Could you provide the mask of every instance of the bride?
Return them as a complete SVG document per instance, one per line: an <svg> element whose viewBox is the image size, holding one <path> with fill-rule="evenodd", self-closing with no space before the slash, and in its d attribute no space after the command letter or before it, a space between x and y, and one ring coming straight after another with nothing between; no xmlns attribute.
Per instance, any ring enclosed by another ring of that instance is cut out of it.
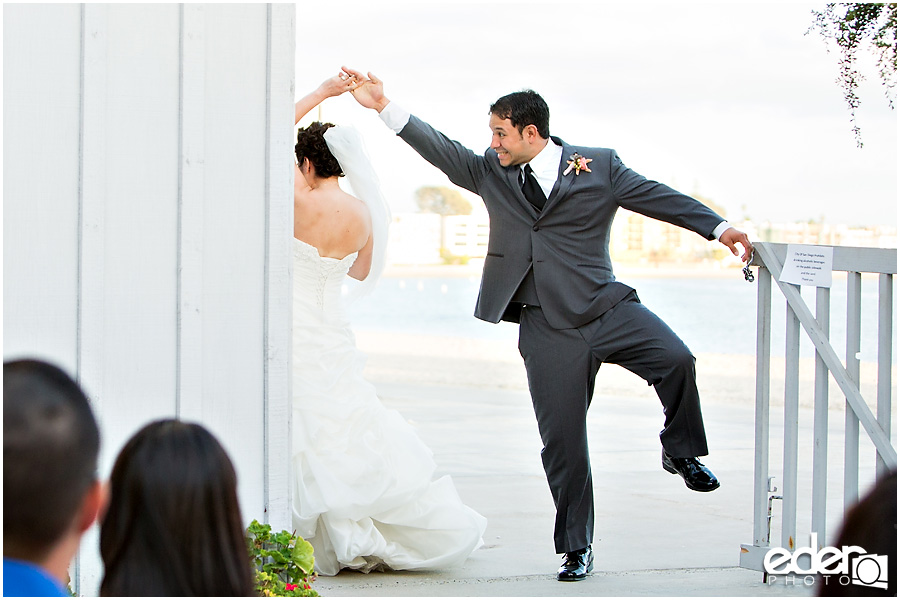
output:
<svg viewBox="0 0 900 600"><path fill-rule="evenodd" d="M295 174L293 330L293 527L314 546L317 573L335 576L343 567L365 571L385 567L398 570L458 567L481 543L487 520L462 503L449 476L434 479L435 464L430 449L422 443L411 426L395 411L382 406L374 387L362 377L365 358L358 350L343 305L342 289L349 277L360 282L349 294L357 298L373 288L383 266L390 214L358 134L354 129L316 122L299 130L295 149L298 165ZM295 123L324 99L354 89L359 84L342 72L296 103ZM344 192L337 181L345 174L355 195Z"/></svg>

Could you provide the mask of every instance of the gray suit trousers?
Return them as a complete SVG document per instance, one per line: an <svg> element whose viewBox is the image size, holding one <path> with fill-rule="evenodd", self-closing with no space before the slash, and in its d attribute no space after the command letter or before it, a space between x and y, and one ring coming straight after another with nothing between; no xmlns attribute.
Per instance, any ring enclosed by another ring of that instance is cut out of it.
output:
<svg viewBox="0 0 900 600"><path fill-rule="evenodd" d="M543 444L542 461L557 511L554 538L557 554L587 547L593 541L594 511L592 480L587 437L586 420L599 367L604 362L621 365L653 385L662 403L665 416L664 427L660 434L662 445L669 454L678 457L705 456L708 452L697 388L693 355L679 337L658 317L643 305L634 292L597 318L578 328L556 330L548 324L540 308L527 306L522 309L519 336L519 349L525 364L534 408Z"/></svg>

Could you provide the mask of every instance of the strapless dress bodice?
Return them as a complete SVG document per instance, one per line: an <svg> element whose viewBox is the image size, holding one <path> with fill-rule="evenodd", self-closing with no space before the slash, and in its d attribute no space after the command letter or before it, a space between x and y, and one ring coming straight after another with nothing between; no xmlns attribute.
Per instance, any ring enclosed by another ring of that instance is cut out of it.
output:
<svg viewBox="0 0 900 600"><path fill-rule="evenodd" d="M305 306L312 310L324 313L330 313L335 317L343 317L342 287L348 272L358 256L358 252L354 252L340 259L321 256L317 248L293 237L294 271L294 296L295 306Z"/></svg>

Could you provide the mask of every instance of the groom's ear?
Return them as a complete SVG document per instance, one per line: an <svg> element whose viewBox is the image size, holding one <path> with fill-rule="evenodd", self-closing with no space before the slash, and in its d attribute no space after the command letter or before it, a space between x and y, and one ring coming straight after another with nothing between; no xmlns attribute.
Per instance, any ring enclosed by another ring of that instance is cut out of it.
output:
<svg viewBox="0 0 900 600"><path fill-rule="evenodd" d="M524 139L531 143L535 141L540 137L537 129L535 125L529 124L523 128L522 134Z"/></svg>

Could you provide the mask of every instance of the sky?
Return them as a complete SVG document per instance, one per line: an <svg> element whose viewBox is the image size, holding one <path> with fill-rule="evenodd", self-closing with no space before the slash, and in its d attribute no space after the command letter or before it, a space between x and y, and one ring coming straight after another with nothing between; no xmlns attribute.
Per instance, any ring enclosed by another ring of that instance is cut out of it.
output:
<svg viewBox="0 0 900 600"><path fill-rule="evenodd" d="M689 194L698 194L724 208L727 219L779 222L814 221L852 225L897 225L897 113L889 107L871 59L864 54L863 73L869 75L860 88L861 105L857 112L865 147L858 148L851 131L850 114L836 81L838 57L815 32L804 35L813 20L811 10L824 8L824 3L747 3L465 2L297 3L296 95L298 99L345 65L380 77L387 97L479 154L489 146L488 108L499 96L528 87L537 91L549 102L551 133L572 144L614 148L630 169ZM445 176L429 165L382 124L376 113L358 106L349 94L327 100L310 117L359 128L394 212L415 211L414 192L421 185L450 185ZM480 210L478 197L469 196Z"/></svg>

